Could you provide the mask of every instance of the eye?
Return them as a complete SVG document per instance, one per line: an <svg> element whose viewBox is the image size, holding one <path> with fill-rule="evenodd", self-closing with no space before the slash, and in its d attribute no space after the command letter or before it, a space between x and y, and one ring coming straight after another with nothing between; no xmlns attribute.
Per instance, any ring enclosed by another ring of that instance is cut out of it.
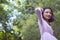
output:
<svg viewBox="0 0 60 40"><path fill-rule="evenodd" d="M53 12L44 12L46 13L50 13L51 14Z"/></svg>
<svg viewBox="0 0 60 40"><path fill-rule="evenodd" d="M48 13L50 12L46 12L44 13Z"/></svg>

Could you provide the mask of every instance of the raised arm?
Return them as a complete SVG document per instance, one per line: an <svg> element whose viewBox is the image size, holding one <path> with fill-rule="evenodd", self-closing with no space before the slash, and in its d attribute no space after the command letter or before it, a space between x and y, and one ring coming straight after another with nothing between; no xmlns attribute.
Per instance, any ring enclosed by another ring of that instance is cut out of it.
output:
<svg viewBox="0 0 60 40"><path fill-rule="evenodd" d="M38 20L40 23L41 25L42 23L42 18L43 20L42 15L42 13L43 9L41 8L37 8L36 7L35 12L38 18Z"/></svg>
<svg viewBox="0 0 60 40"><path fill-rule="evenodd" d="M35 12L38 18L38 22L40 33L42 35L44 31L44 27L43 24L44 26L43 21L42 13L43 9L41 8L37 8L36 7Z"/></svg>

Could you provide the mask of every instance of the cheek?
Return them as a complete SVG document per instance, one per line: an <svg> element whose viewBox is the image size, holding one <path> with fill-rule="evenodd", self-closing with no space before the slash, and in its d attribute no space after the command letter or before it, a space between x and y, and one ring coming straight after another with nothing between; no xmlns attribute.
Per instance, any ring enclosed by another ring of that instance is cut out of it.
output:
<svg viewBox="0 0 60 40"><path fill-rule="evenodd" d="M43 14L44 18L48 17L46 15L46 13Z"/></svg>

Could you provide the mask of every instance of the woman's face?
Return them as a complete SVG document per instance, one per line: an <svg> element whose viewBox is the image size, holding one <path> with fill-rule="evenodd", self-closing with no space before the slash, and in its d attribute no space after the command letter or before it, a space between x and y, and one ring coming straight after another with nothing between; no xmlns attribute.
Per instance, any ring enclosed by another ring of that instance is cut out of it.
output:
<svg viewBox="0 0 60 40"><path fill-rule="evenodd" d="M50 9L45 9L43 15L46 20L49 20L51 17L52 16L51 11Z"/></svg>

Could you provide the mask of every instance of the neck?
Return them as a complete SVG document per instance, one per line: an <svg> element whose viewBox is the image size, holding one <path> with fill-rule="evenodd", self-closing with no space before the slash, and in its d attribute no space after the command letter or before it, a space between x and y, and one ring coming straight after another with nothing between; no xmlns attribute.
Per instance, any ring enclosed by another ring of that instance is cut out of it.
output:
<svg viewBox="0 0 60 40"><path fill-rule="evenodd" d="M46 21L50 26L50 23L47 19Z"/></svg>

